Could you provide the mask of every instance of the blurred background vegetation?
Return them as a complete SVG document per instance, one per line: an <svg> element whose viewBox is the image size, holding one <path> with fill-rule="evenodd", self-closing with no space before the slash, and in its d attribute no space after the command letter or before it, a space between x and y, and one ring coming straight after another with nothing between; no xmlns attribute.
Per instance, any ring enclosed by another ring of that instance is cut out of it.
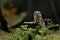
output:
<svg viewBox="0 0 60 40"><path fill-rule="evenodd" d="M60 40L60 32L57 32L57 30L60 30L60 28L59 24L52 23L54 22L50 20L52 19L45 19L48 23L46 24L49 24L45 26L43 25L38 24L37 26L34 26L35 28L28 28L28 25L21 25L21 28L15 28L15 32L14 30L13 32L6 35L4 35L0 36L0 40ZM58 27L58 29L55 29L52 27ZM32 21L31 23L27 23L29 24L33 23ZM52 28L54 29L50 29L51 28ZM32 26L32 27L33 27L33 26Z"/></svg>
<svg viewBox="0 0 60 40"><path fill-rule="evenodd" d="M26 8L27 11L24 12L27 12L27 15L25 20L26 22L31 22L31 23L27 23L27 24L33 24L34 22L31 21L34 21L34 19L33 19L33 12L36 11L36 10L41 11L44 20L46 21L46 26L45 25L40 25L41 24L33 25L34 26L28 27L29 25L21 25L21 28L10 29L12 30L12 33L6 33L6 32L3 32L1 31L2 33L1 34L5 34L0 36L0 40L60 40L60 18L59 17L60 17L60 15L59 15L60 11L59 10L60 10L60 7L59 7L60 1L59 0L53 0L53 1L52 0L29 0L27 1L27 0L25 0L25 3L24 2L20 2L20 0L18 0L18 4L20 4L20 3L24 3L25 5L23 6L23 9L25 9L26 4L27 4L27 8ZM6 0L0 0L0 2L6 2ZM22 17L19 15L19 17ZM45 18L47 18L46 20ZM18 19L16 19L17 21ZM25 3L27 3L25 4ZM52 5L54 5L52 6ZM20 7L20 6L19 6ZM19 11L20 11L20 10ZM24 15L23 15L24 16ZM15 22L15 21L14 21ZM14 23L13 23L14 24ZM34 28L33 28L34 27ZM5 33L6 33L6 34Z"/></svg>

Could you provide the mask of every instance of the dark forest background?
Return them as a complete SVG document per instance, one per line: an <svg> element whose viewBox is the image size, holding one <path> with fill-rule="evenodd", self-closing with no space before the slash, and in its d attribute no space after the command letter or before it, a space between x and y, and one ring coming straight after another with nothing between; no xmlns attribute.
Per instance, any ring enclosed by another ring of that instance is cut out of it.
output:
<svg viewBox="0 0 60 40"><path fill-rule="evenodd" d="M59 23L60 25L60 0L32 0L28 2L28 16L26 20L31 21L33 20L33 15L32 15L34 11L38 11L36 10L41 11L43 19L45 18L49 18L53 20L55 23Z"/></svg>
<svg viewBox="0 0 60 40"><path fill-rule="evenodd" d="M25 0L25 3L29 4L28 5L28 10L27 10L28 12L27 16L29 16L25 18L27 18L26 21L33 21L34 19L33 20L33 15L34 11L41 11L43 19L46 18L54 19L52 20L56 23L59 23L60 25L60 0ZM21 3L20 0L18 0L19 2L20 3ZM3 0L0 0L1 1Z"/></svg>

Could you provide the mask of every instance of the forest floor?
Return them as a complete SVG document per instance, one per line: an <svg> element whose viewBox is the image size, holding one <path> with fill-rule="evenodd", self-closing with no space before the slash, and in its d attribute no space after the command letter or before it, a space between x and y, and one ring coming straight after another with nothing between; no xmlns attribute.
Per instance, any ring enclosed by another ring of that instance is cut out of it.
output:
<svg viewBox="0 0 60 40"><path fill-rule="evenodd" d="M57 29L56 34L60 34L60 30L58 30Z"/></svg>

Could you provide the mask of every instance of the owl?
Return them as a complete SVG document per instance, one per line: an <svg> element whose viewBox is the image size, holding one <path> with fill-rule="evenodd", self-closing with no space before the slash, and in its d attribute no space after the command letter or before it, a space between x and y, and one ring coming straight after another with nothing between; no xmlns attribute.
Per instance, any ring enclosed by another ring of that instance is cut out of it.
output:
<svg viewBox="0 0 60 40"><path fill-rule="evenodd" d="M43 25L45 25L45 23L43 19L40 11L35 11L33 15L34 17L35 23L39 23Z"/></svg>

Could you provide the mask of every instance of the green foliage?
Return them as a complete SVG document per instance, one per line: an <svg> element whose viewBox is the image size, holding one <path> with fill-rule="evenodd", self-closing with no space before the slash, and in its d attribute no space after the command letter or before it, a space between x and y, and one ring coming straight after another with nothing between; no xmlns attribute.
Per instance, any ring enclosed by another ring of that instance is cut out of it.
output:
<svg viewBox="0 0 60 40"><path fill-rule="evenodd" d="M45 19L47 22L47 26L48 28L53 27L59 26L59 24L57 24L53 23L52 19Z"/></svg>
<svg viewBox="0 0 60 40"><path fill-rule="evenodd" d="M31 28L28 28L28 25L22 25L21 28L16 28L16 31L15 32L5 36L4 38L4 36L0 38L2 40L28 40L30 34L31 38L32 36L31 40L54 40L56 37L56 40L59 40L60 36L58 35L53 34L56 32L53 30L49 30L50 27L59 26L57 23L57 25L52 22L48 22L52 20L50 19L46 19L46 20L48 23L47 27L39 24L36 26L35 25L35 29ZM31 24L31 23L30 22L30 24Z"/></svg>

